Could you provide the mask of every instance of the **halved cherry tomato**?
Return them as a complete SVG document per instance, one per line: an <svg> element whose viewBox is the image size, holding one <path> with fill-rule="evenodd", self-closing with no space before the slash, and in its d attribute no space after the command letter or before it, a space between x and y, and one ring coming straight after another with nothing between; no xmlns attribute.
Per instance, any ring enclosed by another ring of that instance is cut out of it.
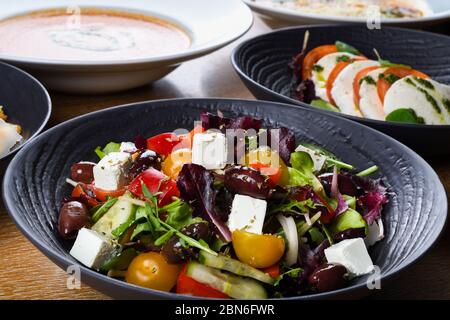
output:
<svg viewBox="0 0 450 320"><path fill-rule="evenodd" d="M256 163L252 163L248 166L259 171L264 175L268 177L269 178L269 182L271 186L277 186L279 182L282 175L282 172L280 168L272 167L270 165L259 162L254 162Z"/></svg>
<svg viewBox="0 0 450 320"><path fill-rule="evenodd" d="M146 253L143 253L134 258L129 265L125 278L126 282L152 289L164 291L170 291L175 286L180 270L180 265L173 264L169 264L161 254L154 252L150 252Z"/></svg>
<svg viewBox="0 0 450 320"><path fill-rule="evenodd" d="M387 92L392 85L393 84L385 79L386 76L393 75L399 78L403 78L411 75L419 78L428 79L429 76L419 71L410 68L404 67L392 67L383 72L384 77L378 79L377 84L377 88L378 94L382 102L384 103L385 96Z"/></svg>
<svg viewBox="0 0 450 320"><path fill-rule="evenodd" d="M303 80L310 79L312 76L312 71L315 64L323 57L329 54L333 53L338 52L336 45L324 45L315 48L312 50L305 56L302 67L302 78Z"/></svg>
<svg viewBox="0 0 450 320"><path fill-rule="evenodd" d="M171 179L163 173L153 168L149 168L137 176L131 183L128 188L130 192L139 197L143 197L142 188L142 184L145 184L149 191L154 194L159 192L158 199L158 205L163 206L171 202L172 202L172 197L179 197L180 194L175 181Z"/></svg>
<svg viewBox="0 0 450 320"><path fill-rule="evenodd" d="M187 147L192 148L193 141L194 135L200 133L204 133L205 131L205 129L200 125L196 125L194 129L188 134L186 136Z"/></svg>
<svg viewBox="0 0 450 320"><path fill-rule="evenodd" d="M278 278L280 275L280 269L279 264L275 264L267 268L262 269L262 271L268 274L273 278Z"/></svg>
<svg viewBox="0 0 450 320"><path fill-rule="evenodd" d="M263 147L251 151L247 153L243 159L241 159L240 163L253 168L261 171L261 173L268 176L271 184L285 186L289 183L289 174L287 166L281 158L279 153L267 147Z"/></svg>
<svg viewBox="0 0 450 320"><path fill-rule="evenodd" d="M314 193L315 195L323 205L327 208L327 212L322 212L320 219L321 222L326 224L330 222L334 218L336 213L334 209L331 206L319 193L315 192Z"/></svg>
<svg viewBox="0 0 450 320"><path fill-rule="evenodd" d="M370 66L372 67L365 68L358 72L354 79L353 84L354 97L354 101L355 105L359 107L360 99L361 99L360 94L361 80L370 72L380 68L379 66Z"/></svg>
<svg viewBox="0 0 450 320"><path fill-rule="evenodd" d="M283 238L273 235L266 234L262 235L246 232L241 230L237 230L232 233L232 241L234 250L239 260L247 264L256 268L266 268L271 266L279 261L285 252L285 242Z"/></svg>
<svg viewBox="0 0 450 320"><path fill-rule="evenodd" d="M192 153L191 149L183 148L185 149L179 149L173 152L168 156L166 158L162 163L161 168L164 174L175 180L176 180L180 171L181 171L184 164L192 162Z"/></svg>
<svg viewBox="0 0 450 320"><path fill-rule="evenodd" d="M339 61L333 69L330 74L327 80L326 85L326 91L329 102L335 106L336 106L336 104L332 96L332 90L335 82L340 73L344 70L347 66L356 61L367 60L367 58L363 56L359 56L361 57L356 57L347 61Z"/></svg>
<svg viewBox="0 0 450 320"><path fill-rule="evenodd" d="M160 155L166 157L175 150L175 147L179 148L188 147L186 142L182 142L187 140L183 136L179 136L174 133L163 133L147 139L147 148L154 151Z"/></svg>
<svg viewBox="0 0 450 320"><path fill-rule="evenodd" d="M119 189L110 191L111 190L106 190L95 187L94 187L93 191L97 199L103 202L107 201L108 197L117 197L121 196L125 193L126 189L124 188Z"/></svg>
<svg viewBox="0 0 450 320"><path fill-rule="evenodd" d="M88 185L87 185L83 183L78 183L70 195L74 198L80 198L84 204L85 204L90 207L94 207L98 205L99 205L99 203L96 199L92 190L88 190Z"/></svg>
<svg viewBox="0 0 450 320"><path fill-rule="evenodd" d="M180 273L178 277L176 289L176 293L190 295L198 297L217 298L228 298L227 295L211 287L201 283L191 278L186 275L186 264Z"/></svg>

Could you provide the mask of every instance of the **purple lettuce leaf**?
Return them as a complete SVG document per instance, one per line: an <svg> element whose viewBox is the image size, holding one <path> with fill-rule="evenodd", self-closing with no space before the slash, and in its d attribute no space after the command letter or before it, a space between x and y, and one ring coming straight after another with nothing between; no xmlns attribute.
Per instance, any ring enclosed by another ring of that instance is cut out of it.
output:
<svg viewBox="0 0 450 320"><path fill-rule="evenodd" d="M217 115L210 113L201 113L200 118L202 123L202 127L206 130L211 129L218 129L222 131L226 129L241 129L245 130L254 129L257 133L262 126L262 120L254 118L250 116L244 116L238 117L233 119L225 117L220 113Z"/></svg>
<svg viewBox="0 0 450 320"><path fill-rule="evenodd" d="M276 132L273 130L278 130L278 133L275 134L278 135L278 151L280 156L286 164L290 165L290 158L291 154L295 151L296 145L296 141L294 133L286 127L281 127L279 128L269 129L268 140L272 145L272 136ZM270 145L275 150L277 150L276 146Z"/></svg>
<svg viewBox="0 0 450 320"><path fill-rule="evenodd" d="M335 165L333 172L330 194L336 201L337 199L337 206L335 209L335 215L338 216L348 210L348 205L344 198L340 192L338 186L339 176L337 167Z"/></svg>
<svg viewBox="0 0 450 320"><path fill-rule="evenodd" d="M377 191L371 191L364 195L359 197L357 200L357 205L363 217L370 226L373 222L381 217L381 213L384 205L388 203L388 198L386 194L381 193Z"/></svg>
<svg viewBox="0 0 450 320"><path fill-rule="evenodd" d="M194 215L203 217L212 223L215 227L219 235L224 241L229 242L231 241L231 235L230 231L219 215L215 210L215 206L216 192L213 188L213 184L214 178L213 174L200 165L192 164L185 164L182 169L177 179L177 186L180 192L181 199L191 204L194 209Z"/></svg>

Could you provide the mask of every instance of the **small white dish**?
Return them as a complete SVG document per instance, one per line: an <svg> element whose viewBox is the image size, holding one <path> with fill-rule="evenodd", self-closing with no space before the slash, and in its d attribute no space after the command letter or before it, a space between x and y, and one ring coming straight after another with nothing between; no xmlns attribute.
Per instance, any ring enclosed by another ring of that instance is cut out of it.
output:
<svg viewBox="0 0 450 320"><path fill-rule="evenodd" d="M335 23L345 23L366 24L369 20L365 17L356 17L334 16L305 13L298 10L280 7L280 6L277 7L259 0L243 0L252 10L267 17L286 21L297 24L312 24ZM450 19L450 1L446 0L427 0L429 5L433 12L431 15L419 18L397 18L381 19L381 24L396 25L403 25L416 27L430 25Z"/></svg>
<svg viewBox="0 0 450 320"><path fill-rule="evenodd" d="M85 61L40 59L0 54L0 59L25 69L42 81L48 88L59 91L81 94L96 94L112 92L134 88L158 80L172 71L183 62L205 55L226 45L246 33L253 23L253 17L249 8L239 0L191 0L187 1L173 0L154 0L150 1L134 0L40 0L23 0L16 2L0 1L0 20L35 11L50 9L72 8L76 7L110 9L132 13L137 13L161 19L178 26L192 39L190 47L174 54L138 59L131 58L116 60Z"/></svg>

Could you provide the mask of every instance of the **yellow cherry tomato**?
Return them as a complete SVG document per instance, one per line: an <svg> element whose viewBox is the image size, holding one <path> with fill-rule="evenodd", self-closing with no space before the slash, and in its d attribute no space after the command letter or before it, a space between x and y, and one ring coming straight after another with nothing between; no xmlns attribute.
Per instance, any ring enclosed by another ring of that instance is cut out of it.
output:
<svg viewBox="0 0 450 320"><path fill-rule="evenodd" d="M237 230L232 233L232 242L234 250L239 260L255 268L266 268L271 266L278 262L283 256L285 249L285 242L283 238L277 236L265 234L266 235L260 235L239 230Z"/></svg>
<svg viewBox="0 0 450 320"><path fill-rule="evenodd" d="M281 158L278 153L279 152L274 151L268 147L261 147L263 148L258 148L247 153L241 161L244 165L261 171L261 173L268 176L271 183L275 185L277 184L283 186L288 185L289 181L289 174L288 169L285 163Z"/></svg>
<svg viewBox="0 0 450 320"><path fill-rule="evenodd" d="M125 280L129 283L148 288L163 291L170 291L175 285L182 266L174 264L169 264L161 254L154 252L149 252L147 253L143 253L134 258L130 264L126 273Z"/></svg>
<svg viewBox="0 0 450 320"><path fill-rule="evenodd" d="M185 148L176 150L166 157L161 166L162 172L174 180L176 180L184 164L192 162L192 150L190 149Z"/></svg>

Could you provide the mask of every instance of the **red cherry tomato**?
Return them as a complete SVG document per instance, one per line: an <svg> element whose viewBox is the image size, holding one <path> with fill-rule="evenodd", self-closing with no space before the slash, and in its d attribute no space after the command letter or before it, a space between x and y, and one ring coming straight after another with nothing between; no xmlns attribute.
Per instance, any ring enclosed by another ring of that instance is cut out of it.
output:
<svg viewBox="0 0 450 320"><path fill-rule="evenodd" d="M280 275L280 269L278 264L275 264L267 268L262 269L262 271L268 274L273 278L278 278Z"/></svg>
<svg viewBox="0 0 450 320"><path fill-rule="evenodd" d="M176 289L176 293L190 295L199 297L216 298L228 298L228 296L221 292L213 288L199 282L191 278L186 275L186 266L184 266L178 277Z"/></svg>
<svg viewBox="0 0 450 320"><path fill-rule="evenodd" d="M158 205L163 206L171 202L172 202L172 197L179 197L180 194L175 181L171 179L163 173L153 168L149 168L140 174L133 180L129 186L129 191L133 193L136 196L141 197L143 196L142 189L142 184L145 184L149 191L154 194L158 192L161 193L157 196L158 198Z"/></svg>
<svg viewBox="0 0 450 320"><path fill-rule="evenodd" d="M121 196L125 193L126 189L124 188L119 189L110 191L111 190L106 190L94 187L93 193L94 191L96 198L102 202L104 202L108 200L108 197L117 197Z"/></svg>
<svg viewBox="0 0 450 320"><path fill-rule="evenodd" d="M273 167L269 164L264 164L260 162L257 162L249 164L250 167L259 171L264 175L268 177L269 178L269 182L271 186L275 186L278 185L282 174L282 170L278 167Z"/></svg>
<svg viewBox="0 0 450 320"><path fill-rule="evenodd" d="M327 212L325 213L322 212L320 219L321 222L326 224L331 222L331 221L335 216L336 212L335 211L332 207L319 193L315 192L314 192L316 197L317 197L322 204L327 208Z"/></svg>
<svg viewBox="0 0 450 320"><path fill-rule="evenodd" d="M197 125L190 133L185 136L186 141L189 148L192 148L193 140L195 134L201 133L205 132L205 130L201 125Z"/></svg>
<svg viewBox="0 0 450 320"><path fill-rule="evenodd" d="M163 133L147 139L147 145L148 149L152 150L161 155L165 157L169 155L177 147L186 147L183 145L188 144L182 142L186 140L183 136L179 136L174 133Z"/></svg>
<svg viewBox="0 0 450 320"><path fill-rule="evenodd" d="M83 183L78 183L76 187L75 187L70 195L74 198L78 198L86 205L90 207L94 207L98 205L99 204L95 197L94 196L94 191L88 187L91 185L87 185Z"/></svg>

